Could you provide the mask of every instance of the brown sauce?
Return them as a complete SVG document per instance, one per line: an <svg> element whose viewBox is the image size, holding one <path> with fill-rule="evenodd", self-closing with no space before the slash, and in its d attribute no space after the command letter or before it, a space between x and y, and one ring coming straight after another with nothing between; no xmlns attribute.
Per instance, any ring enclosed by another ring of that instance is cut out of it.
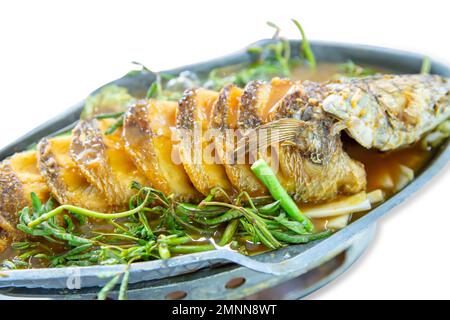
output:
<svg viewBox="0 0 450 320"><path fill-rule="evenodd" d="M361 162L365 166L367 177L367 192L379 189L383 190L387 198L399 191L396 188L399 177L404 173L405 168L409 168L416 175L425 167L435 152L422 149L419 143L401 149L388 152L382 152L375 150L368 150L358 144L344 133L342 137L345 149L352 158ZM339 65L332 63L322 63L317 65L317 69L315 71L306 66L300 66L292 71L292 80L308 80L320 82L327 81L334 78L339 71ZM254 244L248 239L241 239L238 243L240 248L229 248L233 250L243 251L248 254L252 255L267 251L267 248L262 245ZM86 234L92 234L92 231L103 232L113 232L113 227L109 224L102 222L92 222L85 226L81 231ZM17 255L16 250L9 248L0 254L0 261L6 259L10 259ZM327 219L312 219L317 232L325 229L327 224ZM213 237L215 242L219 241L223 230L219 229ZM367 212L353 214L352 220L359 218ZM203 243L206 239L200 237L195 241ZM39 265L31 261L33 267L39 267ZM157 221L152 221L151 224L156 227Z"/></svg>
<svg viewBox="0 0 450 320"><path fill-rule="evenodd" d="M334 77L340 71L339 64L325 62L318 64L315 70L311 69L309 66L303 65L297 67L291 71L292 80L307 80L317 82L323 82L328 81Z"/></svg>

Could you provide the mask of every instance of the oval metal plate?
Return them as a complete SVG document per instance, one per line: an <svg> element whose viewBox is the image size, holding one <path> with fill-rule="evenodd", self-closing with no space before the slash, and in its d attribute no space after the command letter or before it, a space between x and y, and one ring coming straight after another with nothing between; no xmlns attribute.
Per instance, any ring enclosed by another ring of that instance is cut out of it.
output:
<svg viewBox="0 0 450 320"><path fill-rule="evenodd" d="M279 277L287 280L286 276L293 277L305 273L348 248L363 231L374 225L377 220L414 193L440 171L450 159L450 149L448 141L437 153L425 169L408 186L391 198L365 215L326 239L305 245L293 245L279 250L250 257L226 250L219 250L187 255L165 260L142 262L133 264L130 269L130 283L134 283L171 277L192 272L206 267L229 262L238 264L250 270ZM397 50L361 45L324 42L312 42L312 47L319 61L340 62L351 60L357 63L381 67L397 73L418 73L424 56ZM2 271L3 277L0 277L0 288L22 287L31 288L63 289L67 287L67 281L75 276L81 279L82 287L102 286L108 280L104 277L123 270L123 265L107 266L73 267L51 269L37 269ZM58 130L73 125L78 119L84 103L81 102L60 115L35 129L0 151L0 159L22 150L32 143ZM166 71L168 73L177 74L185 69L203 74L216 67L251 62L252 56L244 49L232 55L197 64ZM155 74L148 72L142 72L131 77L125 76L110 83L126 87L132 92L144 92L155 79ZM450 77L450 68L436 61L432 61L432 73ZM298 55L299 41L291 41L294 55ZM261 40L251 45L265 45L273 40Z"/></svg>

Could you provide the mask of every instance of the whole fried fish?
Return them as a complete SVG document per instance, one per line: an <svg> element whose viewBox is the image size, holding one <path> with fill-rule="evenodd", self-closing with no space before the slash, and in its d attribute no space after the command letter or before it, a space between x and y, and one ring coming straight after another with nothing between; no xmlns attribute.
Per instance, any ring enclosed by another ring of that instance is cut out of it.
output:
<svg viewBox="0 0 450 320"><path fill-rule="evenodd" d="M418 140L450 115L450 80L438 76L420 75L390 75L323 83L292 81L277 78L267 83L258 81L250 83L243 89L228 85L220 93L200 88L188 90L179 103L153 100L140 101L131 106L124 119L124 126L111 134L106 133L115 120L88 120L80 122L70 136L43 139L37 150L18 153L4 160L0 165L0 251L5 248L6 243L22 236L15 228L18 210L29 204L29 193L34 192L44 202L51 194L56 200L94 210L112 211L125 207L132 192L129 187L131 180L158 188L178 199L196 201L218 186L232 195L244 191L254 196L267 194L267 190L253 174L248 166L260 156L276 167L276 174L284 188L299 202L321 202L330 200L341 194L354 194L366 189L366 175L363 165L349 156L345 151L340 136L341 130L346 130L350 136L366 148L375 148L383 151L403 147ZM243 163L230 161L247 152L254 142L259 149ZM181 138L175 141L169 137L173 127L183 132ZM226 143L226 134L229 129L239 132L236 137ZM195 140L196 128L202 129L199 140ZM265 137L252 134L266 130ZM204 133L209 129L214 129L213 134Z"/></svg>

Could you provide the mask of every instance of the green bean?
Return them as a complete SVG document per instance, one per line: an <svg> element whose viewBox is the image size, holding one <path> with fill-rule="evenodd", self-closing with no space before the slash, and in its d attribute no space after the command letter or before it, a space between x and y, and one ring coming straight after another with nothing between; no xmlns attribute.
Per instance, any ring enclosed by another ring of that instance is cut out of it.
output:
<svg viewBox="0 0 450 320"><path fill-rule="evenodd" d="M225 222L229 221L242 216L242 212L232 209L230 209L225 213L220 216L213 218L209 219L205 218L194 218L194 221L206 225L216 225Z"/></svg>
<svg viewBox="0 0 450 320"><path fill-rule="evenodd" d="M280 207L280 201L278 200L274 202L263 206L258 208L258 212L265 215L270 215L274 214L278 212Z"/></svg>
<svg viewBox="0 0 450 320"><path fill-rule="evenodd" d="M275 237L276 238L281 241L292 244L302 244L321 239L325 238L329 236L333 233L332 230L329 229L319 233L317 233L300 235L296 234L292 234L284 232L276 231L272 231L272 233Z"/></svg>
<svg viewBox="0 0 450 320"><path fill-rule="evenodd" d="M19 259L23 260L27 259L35 254L39 252L39 250L35 249L28 251L18 256Z"/></svg>
<svg viewBox="0 0 450 320"><path fill-rule="evenodd" d="M304 225L301 223L297 221L288 220L284 213L274 218L274 220L287 229L291 230L297 234L304 234L308 233L305 229Z"/></svg>
<svg viewBox="0 0 450 320"><path fill-rule="evenodd" d="M159 237L158 242L163 242L170 246L178 245L187 243L193 241L189 236L175 237L177 236L164 236L160 238Z"/></svg>
<svg viewBox="0 0 450 320"><path fill-rule="evenodd" d="M196 253L206 251L210 251L215 249L214 245L210 244L204 244L202 245L181 245L173 246L169 248L170 252L176 254L183 254Z"/></svg>
<svg viewBox="0 0 450 320"><path fill-rule="evenodd" d="M255 161L251 167L251 169L255 174L268 189L271 194L275 200L279 200L281 206L286 212L290 216L294 219L304 224L306 230L310 232L313 228L313 223L302 213L296 204L281 185L272 170L264 160L260 159Z"/></svg>
<svg viewBox="0 0 450 320"><path fill-rule="evenodd" d="M225 229L221 238L219 242L218 243L219 246L224 246L230 242L231 242L234 235L236 231L239 224L239 219L235 219L231 221L230 221Z"/></svg>
<svg viewBox="0 0 450 320"><path fill-rule="evenodd" d="M86 250L87 249L92 247L92 243L88 243L77 247L73 249L68 251L65 253L54 257L54 259L61 259L76 255Z"/></svg>
<svg viewBox="0 0 450 320"><path fill-rule="evenodd" d="M22 241L24 242L15 242L11 244L11 247L16 250L23 250L31 248L35 248L38 244L37 243L33 243L26 241Z"/></svg>

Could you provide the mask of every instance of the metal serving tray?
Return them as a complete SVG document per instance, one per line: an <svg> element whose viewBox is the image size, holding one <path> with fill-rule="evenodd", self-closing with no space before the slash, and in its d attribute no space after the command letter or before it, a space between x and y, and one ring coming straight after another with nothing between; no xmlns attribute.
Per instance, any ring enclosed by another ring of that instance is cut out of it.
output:
<svg viewBox="0 0 450 320"><path fill-rule="evenodd" d="M175 291L181 292L181 296L189 299L226 298L241 298L258 293L309 273L345 252L345 261L324 277L317 278L313 284L305 285L294 297L300 297L320 287L347 269L359 256L370 241L376 226L376 221L391 209L399 204L421 187L446 165L450 157L450 149L448 141L436 154L427 167L405 188L393 197L329 238L304 245L293 245L271 252L249 257L227 250L219 250L176 257L170 259L135 263L130 268L129 298L168 298ZM100 286L104 285L110 276L125 269L123 265L107 266L71 267L52 269L38 269L2 271L0 279L0 294L15 296L33 296L59 298L87 298L94 297ZM324 42L311 42L312 48L319 62L343 62L351 60L359 64L365 64L390 70L395 73L418 73L424 56L397 50L361 45ZM22 150L39 139L71 126L78 120L84 101L35 129L0 151L0 159ZM252 62L255 57L244 49L231 55L205 62L167 71L167 73L177 74L186 69L202 75L214 68ZM155 74L146 70L136 74L125 76L110 83L127 88L133 94L145 92L155 78ZM450 67L436 61L432 61L432 73L450 77ZM237 290L224 285L230 280L237 278L244 279ZM293 55L299 55L300 41L291 41ZM261 46L273 42L273 40L261 40L250 46ZM79 284L81 288L71 289L70 284Z"/></svg>

